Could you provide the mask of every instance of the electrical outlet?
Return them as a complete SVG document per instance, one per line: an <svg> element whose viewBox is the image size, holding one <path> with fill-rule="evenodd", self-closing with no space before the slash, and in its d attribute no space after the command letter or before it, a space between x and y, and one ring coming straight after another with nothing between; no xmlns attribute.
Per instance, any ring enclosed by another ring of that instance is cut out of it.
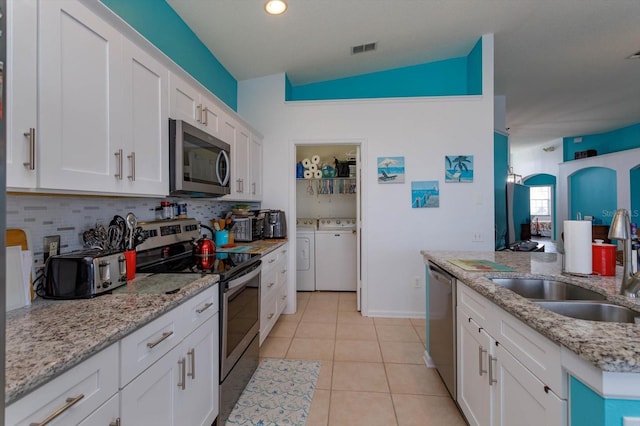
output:
<svg viewBox="0 0 640 426"><path fill-rule="evenodd" d="M472 242L481 242L483 241L483 237L481 232L477 231L475 233L474 231L472 238Z"/></svg>
<svg viewBox="0 0 640 426"><path fill-rule="evenodd" d="M43 257L45 262L49 256L57 255L60 254L60 235L56 235L52 236L44 236L44 242Z"/></svg>

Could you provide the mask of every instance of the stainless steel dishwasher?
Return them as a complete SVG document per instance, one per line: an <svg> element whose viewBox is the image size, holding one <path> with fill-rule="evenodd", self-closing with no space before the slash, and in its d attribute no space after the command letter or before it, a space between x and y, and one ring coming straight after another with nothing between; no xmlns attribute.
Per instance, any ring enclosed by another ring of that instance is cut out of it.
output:
<svg viewBox="0 0 640 426"><path fill-rule="evenodd" d="M456 400L456 383L457 379L456 366L456 279L434 263L428 262L429 272L429 353L436 368L453 399Z"/></svg>

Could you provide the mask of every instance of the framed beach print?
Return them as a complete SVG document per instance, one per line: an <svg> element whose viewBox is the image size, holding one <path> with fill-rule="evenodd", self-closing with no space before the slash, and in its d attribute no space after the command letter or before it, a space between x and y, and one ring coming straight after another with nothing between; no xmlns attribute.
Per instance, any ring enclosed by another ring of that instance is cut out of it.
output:
<svg viewBox="0 0 640 426"><path fill-rule="evenodd" d="M439 181L412 181L411 186L412 208L432 208L439 207Z"/></svg>
<svg viewBox="0 0 640 426"><path fill-rule="evenodd" d="M384 184L393 183L404 183L405 167L404 156L398 157L378 157L377 166L378 183Z"/></svg>
<svg viewBox="0 0 640 426"><path fill-rule="evenodd" d="M445 156L445 183L468 183L473 182L473 178L474 168L472 155L453 155L449 156Z"/></svg>

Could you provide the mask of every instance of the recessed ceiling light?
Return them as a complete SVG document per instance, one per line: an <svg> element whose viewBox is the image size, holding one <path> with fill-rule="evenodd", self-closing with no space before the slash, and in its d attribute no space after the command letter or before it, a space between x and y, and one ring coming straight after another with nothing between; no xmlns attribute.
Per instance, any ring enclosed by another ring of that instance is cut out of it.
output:
<svg viewBox="0 0 640 426"><path fill-rule="evenodd" d="M287 9L287 3L283 0L268 0L265 4L264 8L267 13L273 15L279 15L284 13Z"/></svg>

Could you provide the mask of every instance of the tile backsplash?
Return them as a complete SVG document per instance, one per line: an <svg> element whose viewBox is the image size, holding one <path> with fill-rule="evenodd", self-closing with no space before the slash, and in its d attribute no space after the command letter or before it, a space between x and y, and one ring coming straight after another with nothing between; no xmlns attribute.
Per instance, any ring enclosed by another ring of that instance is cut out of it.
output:
<svg viewBox="0 0 640 426"><path fill-rule="evenodd" d="M135 213L139 221L155 220L155 210L163 199L100 197L6 194L6 229L17 228L24 229L28 232L30 248L33 253L35 269L43 265L44 236L60 235L60 252L65 253L83 248L82 233L98 224L107 226L115 215L125 216L129 212ZM188 216L208 225L210 219L220 217L238 202L203 199L168 199L173 202L186 203ZM241 203L250 205L254 209L261 208L259 203Z"/></svg>

